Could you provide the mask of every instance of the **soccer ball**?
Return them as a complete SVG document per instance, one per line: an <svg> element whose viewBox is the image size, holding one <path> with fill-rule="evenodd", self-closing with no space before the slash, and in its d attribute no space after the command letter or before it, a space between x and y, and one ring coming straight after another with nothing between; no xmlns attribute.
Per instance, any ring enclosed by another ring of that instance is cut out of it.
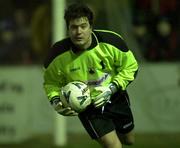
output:
<svg viewBox="0 0 180 148"><path fill-rule="evenodd" d="M87 106L91 104L90 90L89 90L88 86L84 83L80 81L75 81L71 82L67 84L63 87L61 89L60 98L62 102L65 107L70 107L74 110L79 113L80 112L86 109Z"/></svg>

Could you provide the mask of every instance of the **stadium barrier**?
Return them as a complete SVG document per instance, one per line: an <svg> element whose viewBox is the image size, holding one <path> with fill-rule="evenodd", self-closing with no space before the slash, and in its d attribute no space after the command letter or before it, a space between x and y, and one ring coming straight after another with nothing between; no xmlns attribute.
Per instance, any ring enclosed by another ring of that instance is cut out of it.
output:
<svg viewBox="0 0 180 148"><path fill-rule="evenodd" d="M43 72L41 66L33 66L29 67L0 67L0 143L19 142L36 135L49 134L53 134L55 125L54 114L55 114L46 97L43 88ZM180 110L180 71L179 65L174 63L161 63L157 64L141 64L137 78L128 88L131 100L131 104L135 119L135 130L139 133L180 132L180 118L178 118ZM67 129L63 129L62 130L64 133L64 130L68 133L83 133L85 131L77 117L66 117L65 121ZM61 126L59 130L61 131Z"/></svg>

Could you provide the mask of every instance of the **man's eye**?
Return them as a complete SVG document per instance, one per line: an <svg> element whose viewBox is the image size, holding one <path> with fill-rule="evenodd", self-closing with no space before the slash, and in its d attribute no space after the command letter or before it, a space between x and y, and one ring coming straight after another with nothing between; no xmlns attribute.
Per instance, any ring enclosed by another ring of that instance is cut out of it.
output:
<svg viewBox="0 0 180 148"><path fill-rule="evenodd" d="M80 27L82 28L83 29L84 29L88 26L84 25Z"/></svg>

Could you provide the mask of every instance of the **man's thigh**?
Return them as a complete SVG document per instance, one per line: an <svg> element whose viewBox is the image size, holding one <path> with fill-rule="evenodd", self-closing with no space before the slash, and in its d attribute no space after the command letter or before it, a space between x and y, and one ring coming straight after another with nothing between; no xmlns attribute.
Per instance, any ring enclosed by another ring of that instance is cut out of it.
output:
<svg viewBox="0 0 180 148"><path fill-rule="evenodd" d="M91 137L92 139L96 139L105 135L116 129L119 133L121 133L125 134L132 130L134 127L133 117L132 114L129 104L129 98L126 97L126 94L116 94L111 97L113 97L111 103L107 103L104 108L104 110L102 110L102 108L95 109L97 108L90 107L86 110L83 112L79 114L79 118L81 121L83 125Z"/></svg>
<svg viewBox="0 0 180 148"><path fill-rule="evenodd" d="M122 148L122 146L121 141L120 141L118 136L117 135L115 130L112 131L101 137L97 139L98 143L100 143L103 147L110 148Z"/></svg>
<svg viewBox="0 0 180 148"><path fill-rule="evenodd" d="M88 133L91 137L93 139L97 139L104 136L105 135L109 133L115 129L115 127L113 121L107 117L103 114L102 115L101 109L97 109L93 111L93 114L91 111L85 112L79 114L79 118L84 127Z"/></svg>

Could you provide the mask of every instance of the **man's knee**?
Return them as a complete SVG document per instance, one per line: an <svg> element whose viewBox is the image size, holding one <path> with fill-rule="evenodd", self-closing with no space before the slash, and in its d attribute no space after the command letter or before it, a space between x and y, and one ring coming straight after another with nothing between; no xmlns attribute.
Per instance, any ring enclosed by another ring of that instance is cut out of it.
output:
<svg viewBox="0 0 180 148"><path fill-rule="evenodd" d="M126 134L119 134L118 132L118 136L122 144L127 145L133 145L135 142L134 132L130 132Z"/></svg>
<svg viewBox="0 0 180 148"><path fill-rule="evenodd" d="M135 141L134 137L128 137L127 139L127 136L124 140L124 141L121 142L125 145L132 145L136 142Z"/></svg>
<svg viewBox="0 0 180 148"><path fill-rule="evenodd" d="M97 140L104 148L122 148L122 146L121 142L116 134L116 132L114 131L110 133L109 133L102 137Z"/></svg>

